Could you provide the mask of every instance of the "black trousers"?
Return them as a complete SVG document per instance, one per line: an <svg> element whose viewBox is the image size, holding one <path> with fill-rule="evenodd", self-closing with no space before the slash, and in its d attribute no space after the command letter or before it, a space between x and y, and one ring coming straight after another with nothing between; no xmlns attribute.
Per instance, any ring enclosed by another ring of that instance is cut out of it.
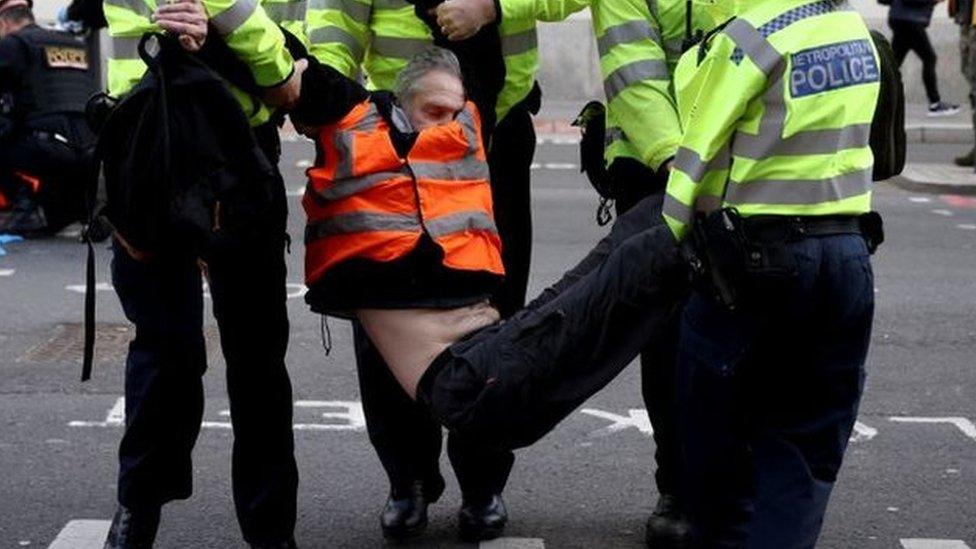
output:
<svg viewBox="0 0 976 549"><path fill-rule="evenodd" d="M889 25L893 32L892 48L900 68L909 51L915 51L922 62L922 77L929 103L938 103L941 99L938 89L936 70L937 56L928 36L925 23L913 21L889 19Z"/></svg>
<svg viewBox="0 0 976 549"><path fill-rule="evenodd" d="M447 428L504 448L515 448L531 445L620 373L642 350L656 344L671 344L667 330L672 326L687 293L687 269L674 238L662 221L660 196L646 198L618 220L610 234L602 240L585 259L528 306L509 319L479 331L446 349L434 362L419 382L418 397Z"/></svg>
<svg viewBox="0 0 976 549"><path fill-rule="evenodd" d="M232 464L233 492L237 515L245 540L251 543L284 541L292 537L296 518L297 469L293 454L292 391L284 360L289 332L286 304L286 268L284 260L286 201L280 174L275 206L265 235L242 242L228 242L208 260L210 290L227 368L227 385L234 436ZM130 508L162 505L168 501L190 497L192 490L191 453L200 429L204 401L202 377L206 368L203 322L202 276L195 256L173 252L142 263L131 258L120 246L116 246L112 266L113 283L127 318L135 325L136 335L129 348L125 372L126 426L119 450L118 502ZM276 128L260 128L261 143L274 163L278 161Z"/></svg>
<svg viewBox="0 0 976 549"><path fill-rule="evenodd" d="M506 271L505 280L493 300L504 319L525 305L531 258L532 230L530 181L531 170L536 144L536 136L531 114L536 108L528 104L538 100L534 92L530 98L513 108L495 128L488 157L491 178L492 196L495 220L502 243L502 260Z"/></svg>
<svg viewBox="0 0 976 549"><path fill-rule="evenodd" d="M678 432L677 395L677 346L680 324L677 318L657 342L642 351L640 355L641 373L641 392L653 431L655 446L655 482L660 495L678 496L681 471L681 445ZM667 181L638 161L627 158L618 158L608 168L615 194L615 206L618 217L623 215L645 198L652 195L663 196Z"/></svg>

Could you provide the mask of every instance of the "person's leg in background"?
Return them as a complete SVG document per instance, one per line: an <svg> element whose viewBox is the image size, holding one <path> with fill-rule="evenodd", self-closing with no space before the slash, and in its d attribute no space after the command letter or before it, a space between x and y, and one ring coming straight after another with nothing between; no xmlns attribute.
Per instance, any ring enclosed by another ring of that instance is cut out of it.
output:
<svg viewBox="0 0 976 549"><path fill-rule="evenodd" d="M119 244L113 245L112 282L126 316L135 327L135 336L130 344L125 365L125 410L126 426L119 448L118 509L105 547L151 546L158 528L160 507L169 501L188 498L192 491L191 452L199 432L203 411L203 389L202 376L206 368L206 357L203 333L203 302L200 271L195 259L187 255L161 255L147 262L135 261Z"/></svg>
<svg viewBox="0 0 976 549"><path fill-rule="evenodd" d="M691 542L690 529L680 497L678 486L681 467L681 454L676 406L676 358L679 323L677 317L663 339L641 352L641 392L652 427L655 444L655 483L658 493L658 499L654 510L647 520L645 535L647 544L652 547L685 547ZM608 169L613 186L617 216L621 216L652 194L663 195L667 177L656 173L638 161L624 157L613 161Z"/></svg>
<svg viewBox="0 0 976 549"><path fill-rule="evenodd" d="M370 441L376 452L390 481L390 496L380 516L383 534L392 539L404 539L421 533L427 525L427 505L438 500L444 489L444 481L439 469L439 457L441 452L443 435L441 425L435 421L424 407L411 400L396 380L362 327L358 322L353 322L354 342L361 397Z"/></svg>
<svg viewBox="0 0 976 549"><path fill-rule="evenodd" d="M278 173L273 203L261 227L251 235L242 235L215 248L207 266L215 315L220 332L222 349L227 365L227 385L234 435L232 474L234 498L238 518L245 540L256 547L287 547L292 545L296 518L298 475L294 454L292 389L285 363L289 332L286 292L285 250L287 206L283 180ZM254 129L258 142L274 166L278 160L277 128L270 124Z"/></svg>
<svg viewBox="0 0 976 549"><path fill-rule="evenodd" d="M906 21L890 19L888 21L889 26L892 31L892 36L891 45L899 68L901 67L911 48L910 30Z"/></svg>
<svg viewBox="0 0 976 549"><path fill-rule="evenodd" d="M950 116L959 112L959 105L943 102L938 88L937 73L937 55L932 45L924 23L918 22L906 22L910 27L910 47L919 57L922 63L922 77L929 105L928 116Z"/></svg>

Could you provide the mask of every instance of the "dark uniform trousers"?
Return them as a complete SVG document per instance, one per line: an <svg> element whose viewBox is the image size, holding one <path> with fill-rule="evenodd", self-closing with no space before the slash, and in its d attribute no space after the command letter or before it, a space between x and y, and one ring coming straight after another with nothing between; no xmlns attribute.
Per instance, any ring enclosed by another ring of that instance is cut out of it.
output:
<svg viewBox="0 0 976 549"><path fill-rule="evenodd" d="M871 332L874 303L873 275L865 242L860 235L837 235L802 239L785 245L797 264L795 277L749 280L741 307L732 313L702 294L694 293L683 313L679 349L681 431L684 442L690 508L697 541L701 547L806 548L815 546L825 511L855 421L865 376L864 365Z"/></svg>
<svg viewBox="0 0 976 549"><path fill-rule="evenodd" d="M680 322L675 318L658 340L640 353L642 395L653 431L656 464L655 479L659 494L680 496L681 452L681 442L678 435L676 361L678 335ZM615 196L615 208L619 218L649 195L663 196L667 179L656 174L644 165L632 159L617 159L608 168Z"/></svg>
<svg viewBox="0 0 976 549"><path fill-rule="evenodd" d="M292 536L296 518L297 469L293 449L291 385L284 361L289 331L286 304L284 249L287 207L280 173L274 211L263 236L244 242L233 242L216 252L208 262L209 283L224 356L234 438L232 464L233 494L238 518L245 540L252 543L283 541ZM142 263L131 258L120 246L116 246L112 267L113 283L127 317L136 326L136 335L129 348L125 371L126 427L119 451L120 463L118 491L119 503L131 508L160 505L172 500L188 498L192 490L191 452L200 429L203 410L203 376L206 366L203 320L202 276L196 257L174 253ZM256 129L257 140L275 165L280 151L276 126L269 124Z"/></svg>
<svg viewBox="0 0 976 549"><path fill-rule="evenodd" d="M410 399L393 376L359 324L354 322L355 345L361 396L370 439L389 478L395 496L401 493L415 480L425 481L428 500L436 500L445 485L438 466L442 444L442 428L430 415L428 410ZM490 170L495 220L503 243L502 258L506 271L505 281L493 300L503 316L509 316L524 306L527 288L532 238L530 192L530 173L536 142L531 113L537 111L538 93L535 89L523 103L515 106L495 128L488 158ZM514 455L508 450L483 446L465 435L452 433L448 438L448 455L457 476L465 502L484 502L493 495L503 491L514 462Z"/></svg>

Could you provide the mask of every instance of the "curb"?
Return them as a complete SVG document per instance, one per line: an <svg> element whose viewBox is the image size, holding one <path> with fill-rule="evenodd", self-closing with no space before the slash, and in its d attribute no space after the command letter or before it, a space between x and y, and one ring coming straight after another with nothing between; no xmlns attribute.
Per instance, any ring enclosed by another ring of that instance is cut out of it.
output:
<svg viewBox="0 0 976 549"><path fill-rule="evenodd" d="M911 163L906 166L902 174L886 181L891 184L908 191L930 194L947 194L976 196L976 175L971 168L958 167L950 164L937 164Z"/></svg>
<svg viewBox="0 0 976 549"><path fill-rule="evenodd" d="M928 124L906 124L906 137L908 143L945 144L960 144L973 143L975 135L972 125L947 123L940 124L936 123Z"/></svg>

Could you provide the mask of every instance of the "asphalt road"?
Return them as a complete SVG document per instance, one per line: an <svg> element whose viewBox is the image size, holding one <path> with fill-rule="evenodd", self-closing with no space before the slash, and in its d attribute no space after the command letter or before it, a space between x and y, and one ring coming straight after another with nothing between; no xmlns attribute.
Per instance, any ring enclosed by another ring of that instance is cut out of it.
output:
<svg viewBox="0 0 976 549"><path fill-rule="evenodd" d="M886 217L888 240L876 257L877 313L860 422L826 519L821 546L833 548L976 548L976 375L976 200L949 196L918 195L881 184L874 203ZM49 547L90 547L81 538L105 527L115 508L116 448L121 435L122 358L130 333L108 282L108 252L99 249L99 358L92 382L78 383L84 248L69 237L7 245L0 268L0 547ZM643 523L656 497L651 475L653 446L640 399L637 368L632 367L540 443L519 453L506 495L511 517L505 547L642 547ZM324 356L319 321L300 300L302 246L295 245L289 258L292 330L288 361L295 389L297 454L301 477L297 538L304 547L369 547L381 545L377 515L386 495L386 479L363 430L348 324L332 320L333 352ZM195 451L195 495L165 508L158 547L242 547L230 497L230 446L223 368L218 350L212 348L207 390L206 422ZM576 260L604 232L594 224L595 198L575 167L576 146L547 143L538 150L534 184L535 246L530 293L534 294ZM456 482L448 473L448 491L432 511L429 533L415 546L450 547L457 543L454 516L460 500ZM286 143L283 168L293 196L301 188L304 163L313 154L307 142ZM959 147L927 147L915 149L914 156L928 161L957 154ZM300 242L302 220L297 197L292 197L291 233ZM941 545L918 540L959 540Z"/></svg>

